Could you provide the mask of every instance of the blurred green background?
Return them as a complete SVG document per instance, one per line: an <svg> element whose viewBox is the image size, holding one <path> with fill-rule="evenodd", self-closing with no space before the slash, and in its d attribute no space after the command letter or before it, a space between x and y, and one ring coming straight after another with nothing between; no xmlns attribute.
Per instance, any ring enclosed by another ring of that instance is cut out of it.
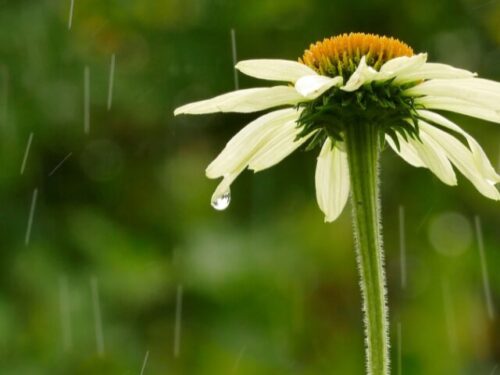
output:
<svg viewBox="0 0 500 375"><path fill-rule="evenodd" d="M255 175L246 171L233 186L233 202L225 212L215 212L208 202L217 182L206 179L203 171L233 134L257 115L172 116L174 107L234 89L230 29L235 29L238 58L297 58L311 42L343 32L360 31L392 35L409 43L417 51L429 51L429 59L477 71L483 77L500 80L500 4L499 0L421 1L275 0L74 0L72 27L68 29L71 0L0 0L0 374L139 374L147 356L143 374L362 374L364 370L363 329L349 207L335 223L326 225L315 201L314 180L315 152L294 154L276 167ZM500 324L497 314L489 317L483 287L474 217L480 216L494 307L500 309L500 244L498 204L484 198L462 177L457 188L445 187L428 171L412 168L389 151L382 159L382 191L394 374L493 374L500 361ZM478 139L496 167L499 163L499 126L459 116L450 116ZM90 133L84 134L84 67L90 72ZM399 211L403 211L408 282L402 286ZM116 57L112 106L107 108L111 55ZM262 84L240 75L241 88ZM22 175L21 170L30 134L32 139ZM31 206L34 199L31 233L27 233Z"/></svg>

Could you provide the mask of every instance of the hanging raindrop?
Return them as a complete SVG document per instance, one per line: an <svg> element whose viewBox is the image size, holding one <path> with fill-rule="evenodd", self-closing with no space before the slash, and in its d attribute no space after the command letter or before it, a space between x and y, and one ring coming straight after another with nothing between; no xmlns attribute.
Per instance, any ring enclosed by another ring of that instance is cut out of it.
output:
<svg viewBox="0 0 500 375"><path fill-rule="evenodd" d="M229 205L231 200L231 193L229 189L227 191L220 195L213 197L211 203L212 207L216 210L221 211L225 210Z"/></svg>

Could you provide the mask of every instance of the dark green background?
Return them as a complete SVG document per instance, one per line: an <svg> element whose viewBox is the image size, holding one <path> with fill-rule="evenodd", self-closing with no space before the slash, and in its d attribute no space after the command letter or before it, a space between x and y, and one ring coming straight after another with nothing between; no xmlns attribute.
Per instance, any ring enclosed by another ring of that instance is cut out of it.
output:
<svg viewBox="0 0 500 375"><path fill-rule="evenodd" d="M315 201L314 173L316 152L298 152L273 169L255 175L246 171L233 186L233 202L226 212L215 212L208 203L216 182L205 178L204 169L234 133L257 115L172 116L174 107L234 89L230 29L235 27L238 58L297 58L311 42L343 32L360 31L392 35L429 54L429 59L477 71L483 77L500 80L500 2L495 0L346 1L312 0L226 1L205 0L75 0L72 30L67 29L70 0L0 0L0 374L139 374L145 354L150 353L144 374L363 374L364 364L363 331L349 207L335 223L326 225ZM500 310L499 204L482 197L467 180L459 177L459 187L445 187L429 171L413 168L389 151L382 159L382 193L394 374L398 374L396 327L402 326L402 374L490 374L500 361L500 322L487 316L473 216L481 218L494 305ZM499 125L453 115L454 119L478 139L496 167L499 163ZM97 353L90 279L98 279L105 353ZM408 285L401 289L398 206L405 209ZM90 134L83 134L83 67L89 66L91 87ZM182 331L179 356L174 356L174 328L177 286L182 285ZM69 310L72 341L64 343L60 297L66 285L70 298L62 307ZM112 110L105 108L111 54L117 54ZM39 189L30 243L24 243L33 189ZM30 132L34 135L24 174L19 173ZM241 88L263 84L240 75ZM71 151L72 155L51 177L49 173Z"/></svg>

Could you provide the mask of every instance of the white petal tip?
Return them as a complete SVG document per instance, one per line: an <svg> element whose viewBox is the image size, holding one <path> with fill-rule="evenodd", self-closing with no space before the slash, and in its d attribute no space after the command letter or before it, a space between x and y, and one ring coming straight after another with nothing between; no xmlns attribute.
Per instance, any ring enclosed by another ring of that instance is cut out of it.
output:
<svg viewBox="0 0 500 375"><path fill-rule="evenodd" d="M483 196L494 201L500 201L500 194L497 189L492 189L492 191L485 192L481 192Z"/></svg>
<svg viewBox="0 0 500 375"><path fill-rule="evenodd" d="M440 176L435 176L441 181L445 184L449 186L456 186L458 185L458 181L457 180L456 175L452 176L448 176L446 179L444 176L438 177Z"/></svg>
<svg viewBox="0 0 500 375"><path fill-rule="evenodd" d="M343 79L340 76L333 78L317 75L307 75L299 78L295 84L295 88L300 95L301 95L306 99L314 99L321 95L329 89L335 86L341 85L343 83Z"/></svg>
<svg viewBox="0 0 500 375"><path fill-rule="evenodd" d="M224 174L218 173L215 172L215 168L213 167L213 163L211 163L205 170L205 176L210 179L216 179L224 176Z"/></svg>
<svg viewBox="0 0 500 375"><path fill-rule="evenodd" d="M217 178L223 177L230 173L220 173L221 171L216 169L211 163L205 170L205 176L210 179L219 179Z"/></svg>
<svg viewBox="0 0 500 375"><path fill-rule="evenodd" d="M333 222L339 217L337 216L331 217L325 216L324 221L324 222L328 224Z"/></svg>
<svg viewBox="0 0 500 375"><path fill-rule="evenodd" d="M176 116L186 114L198 114L196 110L193 110L195 111L189 109L190 105L191 104L187 104L177 108L174 110L174 116Z"/></svg>

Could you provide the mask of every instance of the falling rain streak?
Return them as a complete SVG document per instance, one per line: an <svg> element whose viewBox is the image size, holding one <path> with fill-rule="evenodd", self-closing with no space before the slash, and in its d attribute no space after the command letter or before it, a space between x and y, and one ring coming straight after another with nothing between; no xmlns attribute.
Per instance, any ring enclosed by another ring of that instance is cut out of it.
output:
<svg viewBox="0 0 500 375"><path fill-rule="evenodd" d="M236 360L234 365L232 373L235 374L236 374L239 366L239 364L246 350L246 346L245 346L241 348L239 352Z"/></svg>
<svg viewBox="0 0 500 375"><path fill-rule="evenodd" d="M448 282L444 281L443 280L442 285L443 302L444 308L445 322L447 331L450 350L453 355L457 355L457 342L456 323L455 314L453 308L453 304Z"/></svg>
<svg viewBox="0 0 500 375"><path fill-rule="evenodd" d="M25 236L25 245L28 245L30 241L32 228L33 221L36 205L37 200L38 190L36 187L33 192L32 198L29 215L26 233Z"/></svg>
<svg viewBox="0 0 500 375"><path fill-rule="evenodd" d="M71 312L70 303L70 296L67 279L66 277L60 277L59 282L59 300L60 304L61 324L62 335L63 343L63 347L65 351L71 350L72 346L72 338L71 321L70 310Z"/></svg>
<svg viewBox="0 0 500 375"><path fill-rule="evenodd" d="M178 357L180 353L180 346L182 318L182 306L183 288L180 283L177 288L176 299L175 319L174 336L174 357Z"/></svg>
<svg viewBox="0 0 500 375"><path fill-rule="evenodd" d="M98 281L96 277L91 277L90 281L92 298L93 311L95 326L96 344L97 348L97 352L100 356L104 356L104 343L102 323L101 313L99 300Z"/></svg>
<svg viewBox="0 0 500 375"><path fill-rule="evenodd" d="M33 132L31 132L29 136L23 159L20 171L20 174L23 175L26 165L33 138Z"/></svg>
<svg viewBox="0 0 500 375"><path fill-rule="evenodd" d="M144 373L147 363L149 355L149 351L147 351L145 355L145 358L144 358L141 370L140 375L144 375Z"/></svg>
<svg viewBox="0 0 500 375"><path fill-rule="evenodd" d="M84 71L84 130L85 134L88 134L90 130L90 70L88 66L85 66Z"/></svg>
<svg viewBox="0 0 500 375"><path fill-rule="evenodd" d="M491 320L495 320L495 308L493 302L489 280L489 276L488 272L486 256L484 247L484 243L483 239L481 222L479 216L475 216L475 226L478 245L479 254L481 266L483 285L488 315Z"/></svg>
<svg viewBox="0 0 500 375"><path fill-rule="evenodd" d="M73 13L74 7L74 0L70 0L70 5L68 21L68 30L70 30L72 26Z"/></svg>
<svg viewBox="0 0 500 375"><path fill-rule="evenodd" d="M231 41L232 51L233 67L234 81L235 89L238 90L239 88L239 79L238 72L235 66L237 63L237 54L236 37L235 30L233 27L231 30Z"/></svg>
<svg viewBox="0 0 500 375"><path fill-rule="evenodd" d="M53 175L61 166L68 158L72 156L72 152L71 152L63 158L54 168L48 175L49 177Z"/></svg>
<svg viewBox="0 0 500 375"><path fill-rule="evenodd" d="M108 112L111 109L113 93L114 80L115 66L115 54L112 54L111 59L108 86L107 108Z"/></svg>
<svg viewBox="0 0 500 375"><path fill-rule="evenodd" d="M8 70L6 66L2 65L0 68L2 83L0 96L0 126L7 126L7 112L8 104L9 82L9 74Z"/></svg>
<svg viewBox="0 0 500 375"><path fill-rule="evenodd" d="M499 148L499 152L497 166L498 164L498 169L500 169L500 146Z"/></svg>
<svg viewBox="0 0 500 375"><path fill-rule="evenodd" d="M399 206L399 235L400 255L401 285L402 289L405 289L407 284L407 280L406 257L406 250L405 227L405 215L404 206Z"/></svg>
<svg viewBox="0 0 500 375"><path fill-rule="evenodd" d="M397 355L398 363L397 361L398 370L397 375L402 375L402 333L401 324L402 323L398 322L397 327Z"/></svg>

